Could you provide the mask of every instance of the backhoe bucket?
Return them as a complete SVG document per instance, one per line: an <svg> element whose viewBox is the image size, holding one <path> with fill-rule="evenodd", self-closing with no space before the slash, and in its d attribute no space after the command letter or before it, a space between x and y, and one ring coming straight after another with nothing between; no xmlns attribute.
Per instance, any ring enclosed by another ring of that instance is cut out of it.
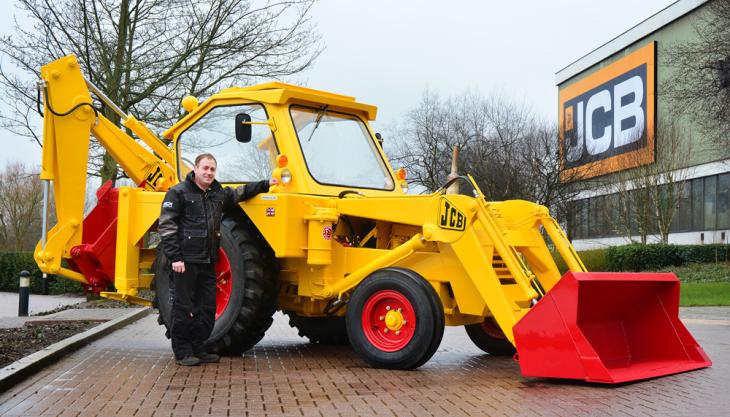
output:
<svg viewBox="0 0 730 417"><path fill-rule="evenodd" d="M711 366L711 361L679 319L678 315L679 293L679 281L673 273L578 273L568 272L513 328L520 366L523 376L580 379L591 382L608 383L621 383L672 374Z"/></svg>

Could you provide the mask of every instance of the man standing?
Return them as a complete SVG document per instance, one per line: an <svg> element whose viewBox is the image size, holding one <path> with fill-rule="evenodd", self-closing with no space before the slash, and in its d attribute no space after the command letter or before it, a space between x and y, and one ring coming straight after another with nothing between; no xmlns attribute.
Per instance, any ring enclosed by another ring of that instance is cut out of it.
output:
<svg viewBox="0 0 730 417"><path fill-rule="evenodd" d="M267 191L269 186L278 183L275 179L259 181L233 189L223 187L215 179L217 162L213 155L207 153L196 156L194 170L189 173L184 181L174 186L166 194L162 205L158 229L162 241L161 248L171 264L170 293L172 309L170 328L171 343L177 364L187 366L218 362L219 356L205 351L204 342L211 334L215 319L216 282L214 265L217 260L221 237L220 228L223 212L237 207L237 203Z"/></svg>

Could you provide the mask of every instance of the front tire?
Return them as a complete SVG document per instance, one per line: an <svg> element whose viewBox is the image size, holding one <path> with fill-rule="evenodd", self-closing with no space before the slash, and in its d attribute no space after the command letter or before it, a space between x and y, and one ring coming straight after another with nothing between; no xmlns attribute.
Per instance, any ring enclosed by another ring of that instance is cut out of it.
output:
<svg viewBox="0 0 730 417"><path fill-rule="evenodd" d="M370 365L377 368L408 370L417 368L430 359L436 351L442 339L445 325L443 308L439 298L433 288L424 278L412 271L399 268L386 268L375 272L358 285L350 299L346 316L346 323L349 339L355 351Z"/></svg>
<svg viewBox="0 0 730 417"><path fill-rule="evenodd" d="M272 325L278 293L278 282L275 259L270 248L248 219L241 217L237 218L229 217L224 218L221 225L221 247L216 268L216 318L213 330L205 344L208 351L220 354L239 354L251 348L263 338L266 331ZM170 301L169 284L170 264L160 249L154 266L155 274L155 304L159 310L159 322L166 326L168 338L172 306Z"/></svg>

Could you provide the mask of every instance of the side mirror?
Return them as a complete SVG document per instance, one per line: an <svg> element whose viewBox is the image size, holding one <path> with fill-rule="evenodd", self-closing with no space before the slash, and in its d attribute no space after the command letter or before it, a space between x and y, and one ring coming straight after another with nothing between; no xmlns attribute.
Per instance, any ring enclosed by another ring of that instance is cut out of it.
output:
<svg viewBox="0 0 730 417"><path fill-rule="evenodd" d="M236 140L242 143L246 143L250 142L252 138L251 117L248 113L238 113L235 118L235 130Z"/></svg>
<svg viewBox="0 0 730 417"><path fill-rule="evenodd" d="M376 132L375 135L375 137L382 149L383 145L383 140L382 135L378 132Z"/></svg>

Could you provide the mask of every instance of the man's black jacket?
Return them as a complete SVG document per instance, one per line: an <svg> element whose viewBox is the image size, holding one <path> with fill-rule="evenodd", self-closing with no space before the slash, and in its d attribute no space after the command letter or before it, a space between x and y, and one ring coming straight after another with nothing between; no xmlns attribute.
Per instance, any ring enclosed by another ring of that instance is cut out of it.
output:
<svg viewBox="0 0 730 417"><path fill-rule="evenodd" d="M158 231L162 239L161 248L170 262L183 261L187 263L214 263L217 259L220 242L220 225L223 212L237 207L237 203L252 197L262 192L268 191L269 181L265 180L249 184L233 189L222 186L215 180L207 191L202 190L194 183L194 172L190 172L184 181L176 185L167 191L163 202L158 224Z"/></svg>

